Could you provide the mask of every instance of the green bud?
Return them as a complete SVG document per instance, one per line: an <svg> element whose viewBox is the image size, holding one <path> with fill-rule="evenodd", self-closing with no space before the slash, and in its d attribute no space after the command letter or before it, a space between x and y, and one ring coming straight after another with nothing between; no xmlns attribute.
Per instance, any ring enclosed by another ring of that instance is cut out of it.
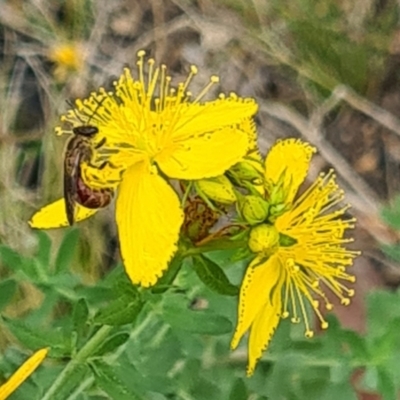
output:
<svg viewBox="0 0 400 400"><path fill-rule="evenodd" d="M229 173L230 172L234 175L237 180L244 180L253 182L254 181L260 183L262 182L263 170L261 165L261 169L257 169L253 162L249 161L243 161L236 164L229 169Z"/></svg>
<svg viewBox="0 0 400 400"><path fill-rule="evenodd" d="M279 233L277 229L273 225L261 224L251 229L248 244L251 251L255 253L262 253L265 255L270 255L274 253L278 249L279 243Z"/></svg>
<svg viewBox="0 0 400 400"><path fill-rule="evenodd" d="M255 225L264 222L267 218L269 214L269 205L267 201L258 196L254 195L247 195L242 199L240 206L240 210L243 217L250 225Z"/></svg>
<svg viewBox="0 0 400 400"><path fill-rule="evenodd" d="M222 175L214 178L202 179L194 182L195 187L199 194L218 203L225 204L233 204L237 200L232 183L229 180L226 176Z"/></svg>
<svg viewBox="0 0 400 400"><path fill-rule="evenodd" d="M271 205L269 210L270 214L270 218L269 218L272 222L276 220L276 218L283 214L283 213L287 211L287 205L283 203L279 203L281 204L275 204Z"/></svg>

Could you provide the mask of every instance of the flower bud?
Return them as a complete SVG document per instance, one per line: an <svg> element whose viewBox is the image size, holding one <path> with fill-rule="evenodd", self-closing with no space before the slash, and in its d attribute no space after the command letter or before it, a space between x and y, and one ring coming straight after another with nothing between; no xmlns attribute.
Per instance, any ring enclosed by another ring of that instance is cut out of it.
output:
<svg viewBox="0 0 400 400"><path fill-rule="evenodd" d="M241 213L244 219L251 225L255 225L264 222L267 218L269 214L269 205L267 201L258 196L254 195L245 196L241 202L240 207Z"/></svg>
<svg viewBox="0 0 400 400"><path fill-rule="evenodd" d="M237 199L232 184L226 176L222 175L214 178L202 179L195 182L195 187L199 193L204 195L208 198L218 203L225 204L233 204Z"/></svg>
<svg viewBox="0 0 400 400"><path fill-rule="evenodd" d="M279 233L277 229L273 225L261 224L251 229L248 244L251 251L255 253L263 253L266 255L270 255L274 253L278 249L279 243Z"/></svg>
<svg viewBox="0 0 400 400"><path fill-rule="evenodd" d="M254 181L262 181L263 173L263 169L258 169L254 161L246 161L246 160L236 164L228 170L234 175L237 180L244 180L253 182Z"/></svg>

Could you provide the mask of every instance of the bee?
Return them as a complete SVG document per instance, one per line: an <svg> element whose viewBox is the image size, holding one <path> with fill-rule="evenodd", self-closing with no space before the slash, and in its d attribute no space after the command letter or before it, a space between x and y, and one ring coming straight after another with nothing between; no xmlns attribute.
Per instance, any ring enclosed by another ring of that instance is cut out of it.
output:
<svg viewBox="0 0 400 400"><path fill-rule="evenodd" d="M75 209L77 203L87 208L94 209L105 207L111 202L115 191L111 188L105 188L97 189L87 186L82 177L82 163L86 162L91 165L93 154L93 149L97 149L105 144L105 138L99 142L95 147L92 140L99 131L97 127L90 125L90 117L87 123L72 129L74 135L67 142L64 158L64 195L67 219L70 226L74 225L75 219ZM101 170L108 162L107 161L97 167Z"/></svg>

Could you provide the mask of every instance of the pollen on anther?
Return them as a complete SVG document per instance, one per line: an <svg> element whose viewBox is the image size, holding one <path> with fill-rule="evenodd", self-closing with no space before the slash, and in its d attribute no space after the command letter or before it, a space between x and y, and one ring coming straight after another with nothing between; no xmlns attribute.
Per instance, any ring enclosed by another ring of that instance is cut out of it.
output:
<svg viewBox="0 0 400 400"><path fill-rule="evenodd" d="M342 298L341 300L341 304L345 306L348 306L350 303L350 299L348 298Z"/></svg>
<svg viewBox="0 0 400 400"><path fill-rule="evenodd" d="M314 336L314 332L311 330L307 330L305 333L305 337L308 338L312 338Z"/></svg>
<svg viewBox="0 0 400 400"><path fill-rule="evenodd" d="M213 83L219 83L220 79L218 76L214 75L213 74L210 78L210 81Z"/></svg>
<svg viewBox="0 0 400 400"><path fill-rule="evenodd" d="M191 73L194 75L196 75L198 73L198 69L197 66L193 65L191 65L190 68Z"/></svg>
<svg viewBox="0 0 400 400"><path fill-rule="evenodd" d="M326 321L323 321L321 324L321 329L328 329L329 325L330 324Z"/></svg>
<svg viewBox="0 0 400 400"><path fill-rule="evenodd" d="M146 53L144 50L140 50L137 52L137 56L140 57L144 57Z"/></svg>

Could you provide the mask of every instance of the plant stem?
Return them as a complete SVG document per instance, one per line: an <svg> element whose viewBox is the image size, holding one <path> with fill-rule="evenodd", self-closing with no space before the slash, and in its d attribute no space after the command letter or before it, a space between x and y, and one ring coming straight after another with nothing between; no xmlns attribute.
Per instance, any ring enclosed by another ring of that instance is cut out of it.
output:
<svg viewBox="0 0 400 400"><path fill-rule="evenodd" d="M93 336L82 348L77 354L67 365L57 378L52 385L47 391L42 399L43 400L50 400L54 398L57 392L64 384L75 369L76 367L85 362L104 341L108 336L113 327L108 325L103 325Z"/></svg>

